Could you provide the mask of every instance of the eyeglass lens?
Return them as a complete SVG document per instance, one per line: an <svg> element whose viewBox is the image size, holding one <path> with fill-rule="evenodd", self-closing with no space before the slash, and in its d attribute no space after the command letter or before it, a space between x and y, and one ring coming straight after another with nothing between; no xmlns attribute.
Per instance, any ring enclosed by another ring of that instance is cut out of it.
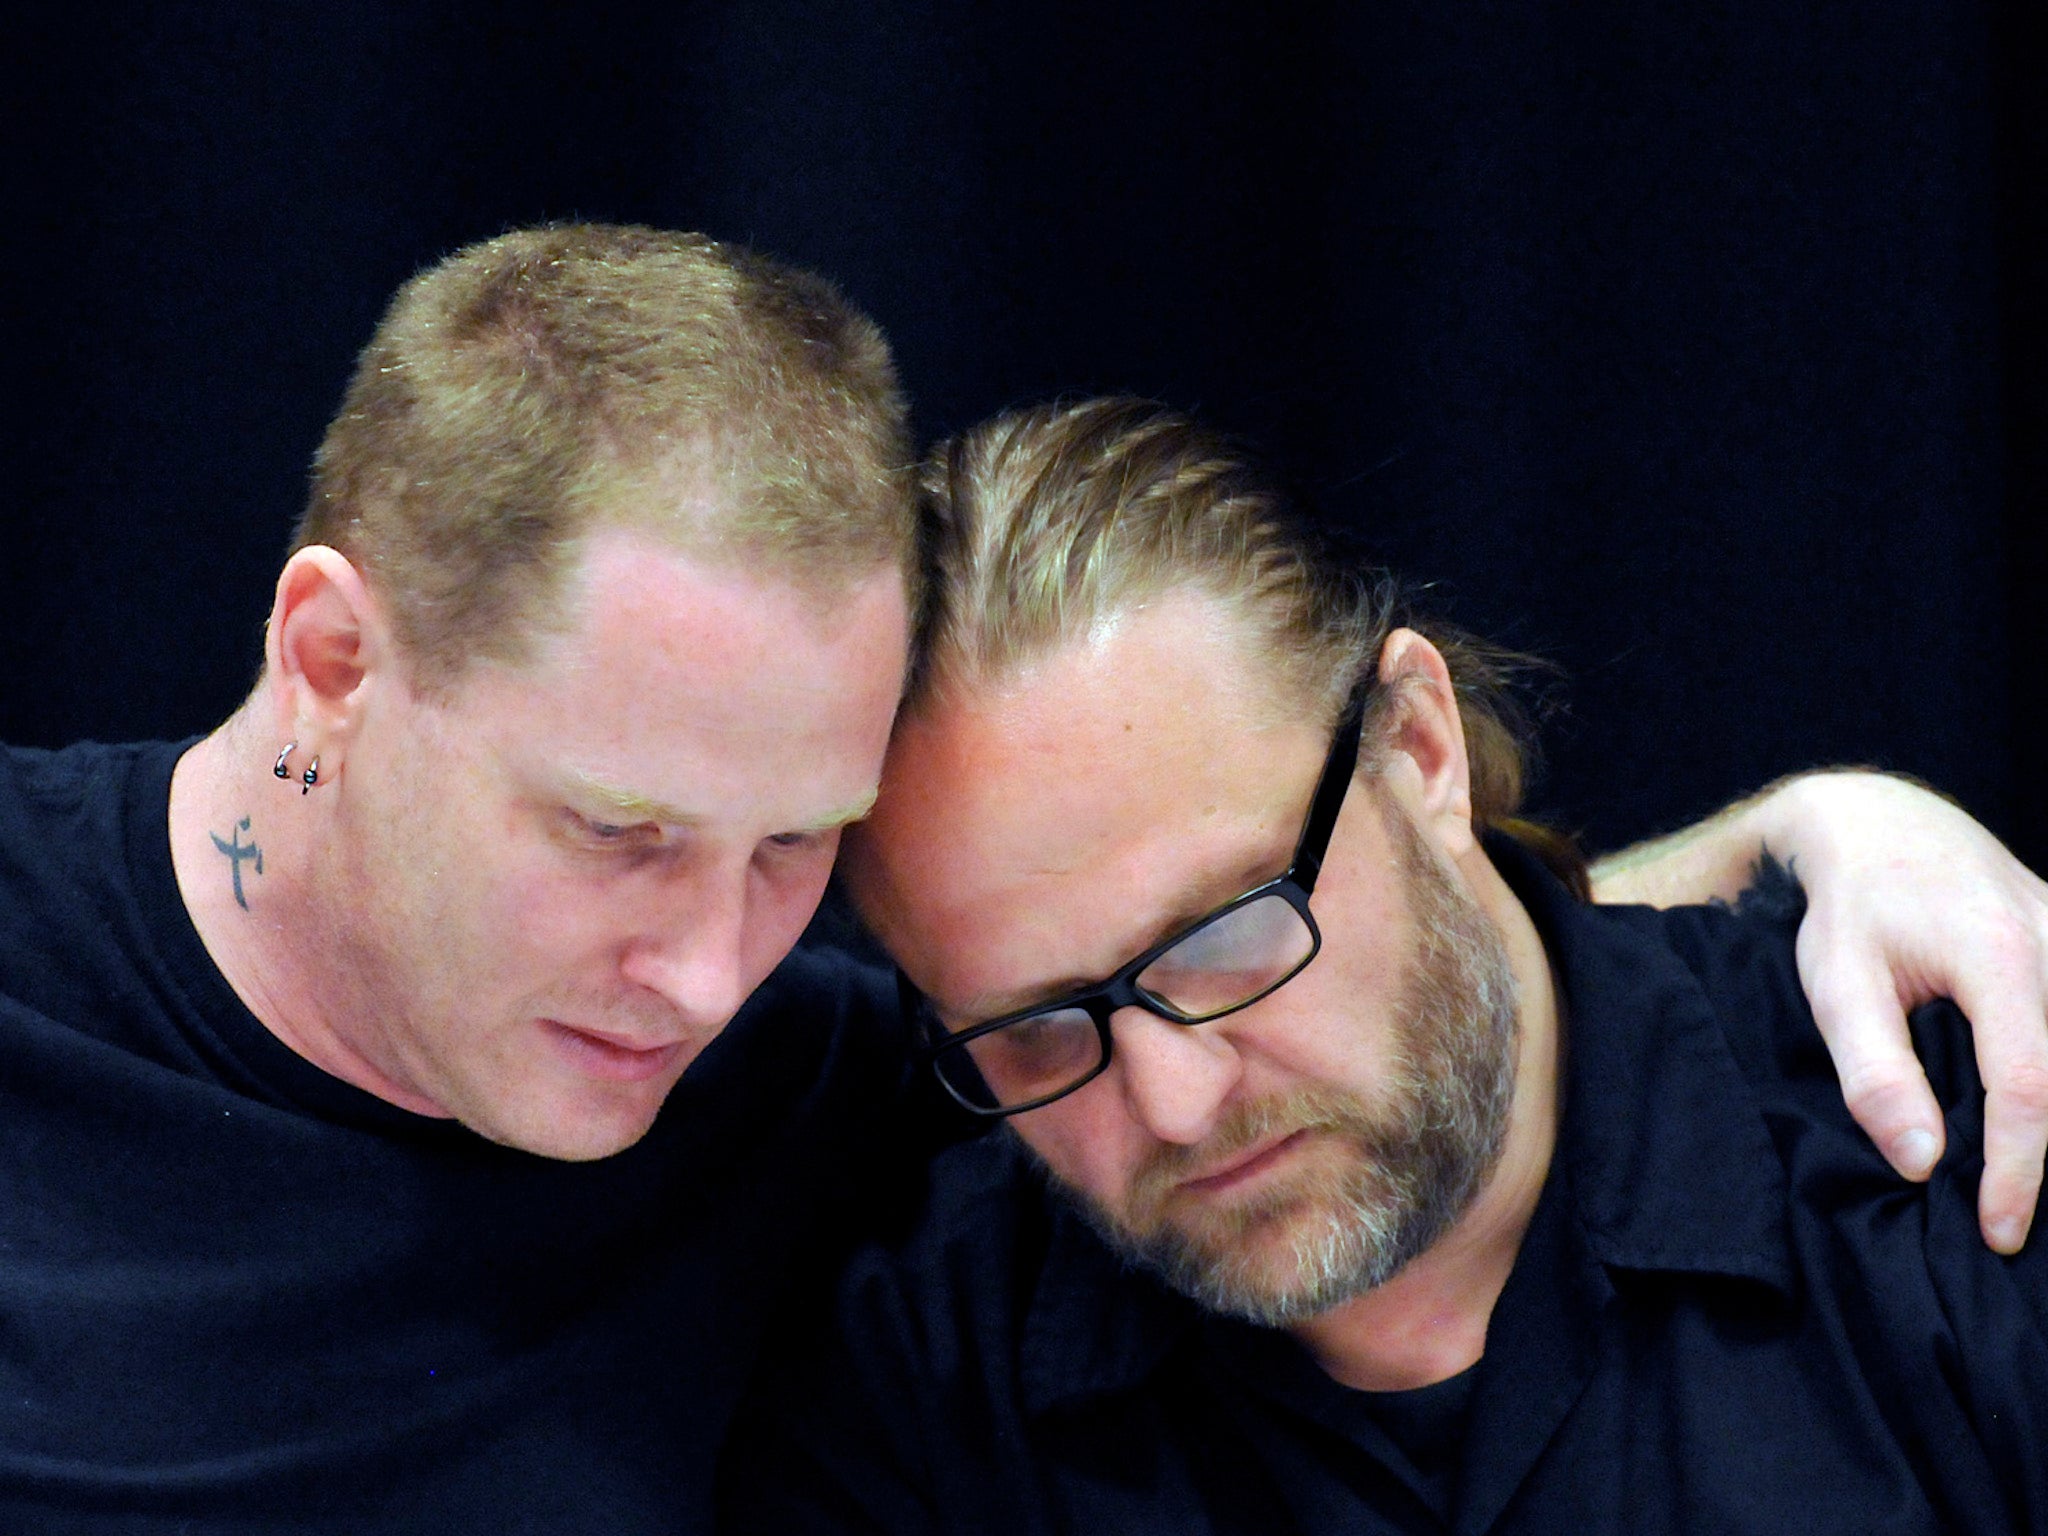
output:
<svg viewBox="0 0 2048 1536"><path fill-rule="evenodd" d="M1226 1012L1260 995L1306 961L1314 946L1314 936L1294 906L1276 891L1227 910L1184 936L1136 977L1137 986L1191 1023Z"/></svg>
<svg viewBox="0 0 2048 1536"><path fill-rule="evenodd" d="M1276 890L1232 907L1192 930L1152 960L1136 978L1137 987L1161 1006L1154 1010L1185 1023L1198 1023L1235 1010L1280 985L1306 964L1315 949L1314 933L1289 899ZM1007 1107L1058 1094L1093 1075L1103 1062L1103 1037L1087 1009L1073 1006L1027 1015L937 1055L935 1064L956 1093L988 1108Z"/></svg>

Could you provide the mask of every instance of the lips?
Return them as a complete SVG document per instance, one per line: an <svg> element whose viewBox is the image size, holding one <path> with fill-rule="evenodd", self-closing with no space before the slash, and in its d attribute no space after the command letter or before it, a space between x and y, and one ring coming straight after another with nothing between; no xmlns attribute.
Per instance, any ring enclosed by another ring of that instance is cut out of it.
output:
<svg viewBox="0 0 2048 1536"><path fill-rule="evenodd" d="M1182 1180L1178 1187L1180 1193L1207 1197L1223 1193L1257 1178L1280 1163L1305 1141L1310 1131L1299 1129L1250 1148L1200 1175Z"/></svg>
<svg viewBox="0 0 2048 1536"><path fill-rule="evenodd" d="M688 1046L682 1041L645 1045L620 1036L547 1019L542 1021L545 1030L573 1067L587 1075L611 1081L626 1082L644 1081L674 1071Z"/></svg>

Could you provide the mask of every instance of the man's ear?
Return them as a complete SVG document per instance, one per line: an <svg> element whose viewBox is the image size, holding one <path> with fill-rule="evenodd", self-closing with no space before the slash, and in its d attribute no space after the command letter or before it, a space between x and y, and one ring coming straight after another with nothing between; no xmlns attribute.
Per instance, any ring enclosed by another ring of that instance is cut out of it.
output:
<svg viewBox="0 0 2048 1536"><path fill-rule="evenodd" d="M1425 830L1434 831L1455 857L1473 846L1470 769L1455 690L1442 654L1421 634L1405 628L1395 630L1381 647L1378 676L1387 696L1387 710L1376 745L1384 764L1382 772Z"/></svg>
<svg viewBox="0 0 2048 1536"><path fill-rule="evenodd" d="M267 672L274 694L278 729L312 755L324 756L323 776L339 769L343 750L357 723L373 676L389 660L390 644L382 610L354 565L335 549L318 545L302 548L289 558L278 580L266 637Z"/></svg>

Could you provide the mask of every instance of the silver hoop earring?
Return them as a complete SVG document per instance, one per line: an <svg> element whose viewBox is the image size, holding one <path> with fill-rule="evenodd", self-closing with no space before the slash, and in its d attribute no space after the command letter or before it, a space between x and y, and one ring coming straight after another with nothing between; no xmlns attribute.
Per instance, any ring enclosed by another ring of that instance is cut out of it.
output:
<svg viewBox="0 0 2048 1536"><path fill-rule="evenodd" d="M297 743L295 739L287 744L277 757L273 770L275 777L281 780L289 780L291 775L287 765L287 760L292 752L296 749Z"/></svg>
<svg viewBox="0 0 2048 1536"><path fill-rule="evenodd" d="M310 792L318 781L319 758L316 754L302 776L302 796Z"/></svg>

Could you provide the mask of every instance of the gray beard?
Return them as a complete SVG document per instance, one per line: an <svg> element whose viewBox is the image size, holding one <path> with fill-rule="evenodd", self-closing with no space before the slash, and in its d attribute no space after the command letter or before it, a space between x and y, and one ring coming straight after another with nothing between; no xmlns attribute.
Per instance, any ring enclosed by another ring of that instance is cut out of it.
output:
<svg viewBox="0 0 2048 1536"><path fill-rule="evenodd" d="M1267 1327L1288 1327L1380 1286L1437 1241L1463 1215L1500 1158L1513 1099L1519 1031L1518 991L1500 931L1427 850L1408 817L1390 805L1385 810L1418 935L1395 1008L1392 1068L1379 1101L1369 1106L1354 1094L1321 1087L1237 1107L1200 1147L1161 1146L1132 1179L1127 1218L1062 1185L1063 1191L1109 1247L1207 1309ZM1278 1183L1261 1198L1206 1214L1200 1225L1174 1220L1160 1202L1189 1171L1298 1129L1333 1140L1342 1157L1338 1169ZM1284 1257L1275 1262L1262 1238L1270 1227L1286 1231Z"/></svg>

